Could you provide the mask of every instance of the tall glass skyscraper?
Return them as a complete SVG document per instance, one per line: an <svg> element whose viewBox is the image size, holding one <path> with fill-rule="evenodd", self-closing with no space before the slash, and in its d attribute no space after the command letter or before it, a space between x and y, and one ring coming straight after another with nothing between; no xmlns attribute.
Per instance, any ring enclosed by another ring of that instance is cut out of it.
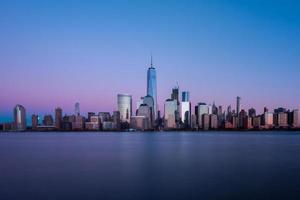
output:
<svg viewBox="0 0 300 200"><path fill-rule="evenodd" d="M157 85L156 74L156 70L153 66L152 59L152 55L151 57L151 65L149 69L148 67L147 76L147 95L152 96L154 103L154 121L157 117Z"/></svg>
<svg viewBox="0 0 300 200"><path fill-rule="evenodd" d="M130 119L132 115L132 96L127 94L118 94L118 110L120 113L120 118L121 122L126 122L130 123Z"/></svg>
<svg viewBox="0 0 300 200"><path fill-rule="evenodd" d="M21 105L16 105L14 109L14 128L17 130L25 130L26 128L26 112L25 108Z"/></svg>

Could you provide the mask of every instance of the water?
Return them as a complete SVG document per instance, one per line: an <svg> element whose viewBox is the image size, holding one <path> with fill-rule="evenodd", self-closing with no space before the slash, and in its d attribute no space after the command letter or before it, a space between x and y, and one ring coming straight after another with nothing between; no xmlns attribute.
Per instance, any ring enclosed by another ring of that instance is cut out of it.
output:
<svg viewBox="0 0 300 200"><path fill-rule="evenodd" d="M300 199L300 133L245 132L237 133L228 132L188 133L169 133L11 133L0 133L0 199L36 199L41 200L54 199L132 199L136 200L147 199Z"/></svg>

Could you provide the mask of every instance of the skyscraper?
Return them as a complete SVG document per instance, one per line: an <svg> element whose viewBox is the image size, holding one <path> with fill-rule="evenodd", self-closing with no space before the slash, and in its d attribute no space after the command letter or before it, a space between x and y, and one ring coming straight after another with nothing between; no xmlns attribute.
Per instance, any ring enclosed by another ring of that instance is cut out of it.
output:
<svg viewBox="0 0 300 200"><path fill-rule="evenodd" d="M75 105L75 115L78 116L80 115L80 105L81 104L77 103Z"/></svg>
<svg viewBox="0 0 300 200"><path fill-rule="evenodd" d="M126 122L130 123L130 118L132 114L132 96L127 94L118 94L118 101L117 99L118 106L118 110L120 113L120 118L121 122Z"/></svg>
<svg viewBox="0 0 300 200"><path fill-rule="evenodd" d="M191 103L189 101L189 92L187 91L183 91L182 94L181 111L181 121L184 123L185 127L186 128L190 126L191 124Z"/></svg>
<svg viewBox="0 0 300 200"><path fill-rule="evenodd" d="M207 107L206 103L199 103L198 106L198 124L200 129L203 128L203 122L202 118L204 114L208 114L208 105Z"/></svg>
<svg viewBox="0 0 300 200"><path fill-rule="evenodd" d="M14 128L17 130L25 130L26 128L26 112L25 108L21 105L16 105L14 109Z"/></svg>
<svg viewBox="0 0 300 200"><path fill-rule="evenodd" d="M147 95L151 96L153 98L154 104L154 111L153 109L154 115L154 120L156 120L157 116L157 85L156 74L156 70L153 66L152 59L152 55L151 58L151 65L149 69L148 67L147 76Z"/></svg>
<svg viewBox="0 0 300 200"><path fill-rule="evenodd" d="M59 130L62 128L62 109L58 107L58 108L55 109L55 128Z"/></svg>
<svg viewBox="0 0 300 200"><path fill-rule="evenodd" d="M168 99L165 101L164 108L164 125L165 129L173 129L177 128L176 119L176 113L178 109L177 106L177 101L172 99Z"/></svg>
<svg viewBox="0 0 300 200"><path fill-rule="evenodd" d="M35 130L37 129L38 125L38 115L32 115L32 129Z"/></svg>
<svg viewBox="0 0 300 200"><path fill-rule="evenodd" d="M151 126L153 126L155 121L154 110L154 101L152 96L147 95L147 97L146 95L143 99L143 104L145 104L149 106L150 111L150 115L149 117Z"/></svg>
<svg viewBox="0 0 300 200"><path fill-rule="evenodd" d="M237 96L236 112L238 116L240 112L240 105L241 97Z"/></svg>

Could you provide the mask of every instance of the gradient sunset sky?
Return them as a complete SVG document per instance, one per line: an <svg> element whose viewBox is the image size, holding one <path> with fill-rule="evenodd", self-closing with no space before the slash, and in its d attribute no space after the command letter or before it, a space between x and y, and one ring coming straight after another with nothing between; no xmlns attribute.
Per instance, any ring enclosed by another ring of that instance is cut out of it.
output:
<svg viewBox="0 0 300 200"><path fill-rule="evenodd" d="M253 106L260 113L265 105L271 109L281 106L293 109L300 107L300 1L275 0L223 1L206 0L190 1L165 0L149 1L144 0L136 1L101 1L25 0L0 0L0 121L8 121L12 119L12 109L17 104L23 104L27 111L27 117L34 113L42 115L46 113L53 114L55 107L61 106L66 114L73 113L75 103L79 102L83 115L90 111L112 111L117 109L117 93L128 93L133 95L133 108L135 109L137 99L146 94L146 74L152 52L154 64L157 70L158 94L159 109L163 112L163 103L170 95L172 87L178 82L181 90L189 90L193 106L199 102L214 103L227 107L230 103L234 108L236 96L242 96L242 108L247 109Z"/></svg>

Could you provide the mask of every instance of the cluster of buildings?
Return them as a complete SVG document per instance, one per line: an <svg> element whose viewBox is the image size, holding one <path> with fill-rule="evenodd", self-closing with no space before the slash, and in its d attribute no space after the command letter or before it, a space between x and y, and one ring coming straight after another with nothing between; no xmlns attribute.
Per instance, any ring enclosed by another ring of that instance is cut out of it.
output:
<svg viewBox="0 0 300 200"><path fill-rule="evenodd" d="M216 130L220 129L237 130L254 130L277 129L298 129L298 109L288 110L284 108L278 108L271 112L265 106L263 114L257 114L255 109L251 108L247 111L241 108L241 98L237 96L236 103L236 109L232 109L230 105L225 109L221 106L216 106L215 103L211 104L200 102L192 108L189 91L183 91L180 99L180 93L178 84L172 90L169 98L164 101L164 112L162 113L158 110L157 97L157 91L156 70L153 66L151 57L151 65L148 69L147 74L147 93L137 101L136 110L132 105L132 96L128 94L117 94L117 110L112 113L108 112L98 112L100 113L89 112L87 117L80 114L79 102L75 104L75 112L71 115L63 115L62 108L56 108L54 117L51 115L45 115L42 120L39 115L32 115L31 119L32 123L31 128L27 127L26 120L26 109L21 105L16 105L14 109L14 121L10 123L4 123L0 125L0 130L8 131L10 130L23 131L29 129L35 131L109 131L134 130L144 131L159 130Z"/></svg>

